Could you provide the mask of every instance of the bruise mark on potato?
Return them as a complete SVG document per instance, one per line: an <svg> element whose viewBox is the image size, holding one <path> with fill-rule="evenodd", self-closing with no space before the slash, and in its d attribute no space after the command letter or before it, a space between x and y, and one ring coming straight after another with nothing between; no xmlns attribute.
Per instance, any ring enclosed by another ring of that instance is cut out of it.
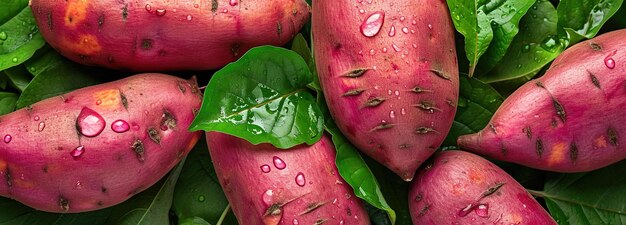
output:
<svg viewBox="0 0 626 225"><path fill-rule="evenodd" d="M434 69L430 69L430 73L431 72L437 76L437 77L447 80L451 81L451 78L441 70L440 69L436 69L432 68Z"/></svg>
<svg viewBox="0 0 626 225"><path fill-rule="evenodd" d="M184 94L186 91L186 87L184 85L184 81L180 80L178 82L178 88L181 92L182 93Z"/></svg>
<svg viewBox="0 0 626 225"><path fill-rule="evenodd" d="M141 49L145 50L149 50L152 49L153 45L153 40L151 39L142 39L141 42Z"/></svg>
<svg viewBox="0 0 626 225"><path fill-rule="evenodd" d="M87 11L89 4L89 2L84 0L68 0L65 13L65 26L74 29L76 29L78 24L82 22L86 19L87 15Z"/></svg>
<svg viewBox="0 0 626 225"><path fill-rule="evenodd" d="M342 75L343 77L352 78L356 78L360 77L365 74L364 73L368 71L370 69L362 68L358 68L360 69L355 69L346 73Z"/></svg>
<svg viewBox="0 0 626 225"><path fill-rule="evenodd" d="M381 130L389 129L393 127L394 127L394 125L390 123L386 122L381 122L381 123L370 130L370 132Z"/></svg>
<svg viewBox="0 0 626 225"><path fill-rule="evenodd" d="M522 129L523 133L525 133L528 139L532 139L532 133L531 128L532 127L528 126Z"/></svg>
<svg viewBox="0 0 626 225"><path fill-rule="evenodd" d="M415 131L416 134L426 134L434 132L438 133L435 129L428 127L418 127Z"/></svg>
<svg viewBox="0 0 626 225"><path fill-rule="evenodd" d="M536 152L540 159L542 156L544 148L542 140L539 138L537 138L535 146L536 148Z"/></svg>
<svg viewBox="0 0 626 225"><path fill-rule="evenodd" d="M162 128L168 127L166 128L171 129L172 129L176 127L177 123L175 118L173 114L171 114L168 110L164 110L162 116L162 118L160 124Z"/></svg>
<svg viewBox="0 0 626 225"><path fill-rule="evenodd" d="M128 4L125 4L124 7L121 8L122 12L122 18L124 22L127 20L128 16Z"/></svg>
<svg viewBox="0 0 626 225"><path fill-rule="evenodd" d="M342 93L342 97L355 96L357 96L361 94L364 90L359 88L355 89L353 89L346 91L343 95Z"/></svg>
<svg viewBox="0 0 626 225"><path fill-rule="evenodd" d="M145 149L143 144L140 139L136 138L132 145L131 144L131 148L135 153L137 158L140 162L144 162L145 158Z"/></svg>
<svg viewBox="0 0 626 225"><path fill-rule="evenodd" d="M103 25L105 20L105 16L106 15L102 14L98 17L98 27L101 28L102 28Z"/></svg>
<svg viewBox="0 0 626 225"><path fill-rule="evenodd" d="M212 0L211 3L211 11L214 13L216 13L217 10L219 5L218 6L218 1L216 0Z"/></svg>
<svg viewBox="0 0 626 225"><path fill-rule="evenodd" d="M499 182L494 185L495 186L490 187L485 191L483 192L479 198L479 200L483 198L487 197L494 194L496 192L504 185L507 183L503 182Z"/></svg>
<svg viewBox="0 0 626 225"><path fill-rule="evenodd" d="M316 203L312 203L308 204L305 210L298 215L301 216L302 216L310 213L318 209L326 204L326 202L318 202Z"/></svg>
<svg viewBox="0 0 626 225"><path fill-rule="evenodd" d="M70 203L69 202L65 197L61 196L59 196L58 203L59 207L60 205L61 210L65 212L69 211L70 207Z"/></svg>
<svg viewBox="0 0 626 225"><path fill-rule="evenodd" d="M47 24L50 31L54 30L53 29L52 16L52 11L50 10L47 14Z"/></svg>
<svg viewBox="0 0 626 225"><path fill-rule="evenodd" d="M77 37L77 39L70 39L67 37L65 35L61 41L63 45L67 46L72 52L78 55L88 56L101 51L102 49L101 45L100 45L97 37L93 35L89 34L82 34Z"/></svg>
<svg viewBox="0 0 626 225"><path fill-rule="evenodd" d="M128 101L125 95L125 94L122 93L120 89L120 99L123 106L127 111L128 109Z"/></svg>
<svg viewBox="0 0 626 225"><path fill-rule="evenodd" d="M152 127L148 129L148 134L151 140L155 142L155 143L160 145L161 138L159 132L154 128Z"/></svg>
<svg viewBox="0 0 626 225"><path fill-rule="evenodd" d="M101 188L101 192L106 194L108 191L108 189L106 187L102 186Z"/></svg>
<svg viewBox="0 0 626 225"><path fill-rule="evenodd" d="M429 101L421 101L421 102L415 105L414 106L427 112L432 113L435 111L441 112L442 110L439 108L435 106L435 104Z"/></svg>
<svg viewBox="0 0 626 225"><path fill-rule="evenodd" d="M575 162L577 160L578 156L578 148L577 146L573 141L570 146L569 152L570 154L570 158L572 162Z"/></svg>
<svg viewBox="0 0 626 225"><path fill-rule="evenodd" d="M589 42L589 44L592 50L596 51L600 51L602 50L602 46L598 43L593 42Z"/></svg>
<svg viewBox="0 0 626 225"><path fill-rule="evenodd" d="M560 118L563 123L567 122L566 121L566 116L567 118L566 112L563 106L557 99L553 97L552 99L554 108L555 108L557 116Z"/></svg>
<svg viewBox="0 0 626 225"><path fill-rule="evenodd" d="M13 185L11 176L11 172L9 168L8 169L8 165L5 170L5 178L8 188L11 189Z"/></svg>
<svg viewBox="0 0 626 225"><path fill-rule="evenodd" d="M506 156L508 151L503 142L501 140L500 143L500 153L505 156Z"/></svg>
<svg viewBox="0 0 626 225"><path fill-rule="evenodd" d="M49 167L50 166L46 165L42 168L43 173L48 173L49 169Z"/></svg>
<svg viewBox="0 0 626 225"><path fill-rule="evenodd" d="M371 98L360 107L362 108L371 107L375 107L383 103L386 99L379 97L373 97L375 98Z"/></svg>
<svg viewBox="0 0 626 225"><path fill-rule="evenodd" d="M607 134L609 141L610 144L614 146L618 146L619 145L618 140L618 136L617 132L613 127L609 127L607 130Z"/></svg>
<svg viewBox="0 0 626 225"><path fill-rule="evenodd" d="M599 81L597 77L592 73L588 70L587 71L588 75L589 74L592 84L596 87L600 89L601 89L601 86Z"/></svg>
<svg viewBox="0 0 626 225"><path fill-rule="evenodd" d="M418 217L421 217L425 215L429 209L430 208L430 204L426 204L420 211L418 214Z"/></svg>

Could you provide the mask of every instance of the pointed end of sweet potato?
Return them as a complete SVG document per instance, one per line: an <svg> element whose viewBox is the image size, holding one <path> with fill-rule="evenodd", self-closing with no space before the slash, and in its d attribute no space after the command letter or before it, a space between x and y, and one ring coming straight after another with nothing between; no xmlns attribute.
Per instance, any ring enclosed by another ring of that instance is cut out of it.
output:
<svg viewBox="0 0 626 225"><path fill-rule="evenodd" d="M464 135L460 136L457 140L457 144L460 148L468 150L478 150L482 148L480 146L482 138L479 132L474 134Z"/></svg>

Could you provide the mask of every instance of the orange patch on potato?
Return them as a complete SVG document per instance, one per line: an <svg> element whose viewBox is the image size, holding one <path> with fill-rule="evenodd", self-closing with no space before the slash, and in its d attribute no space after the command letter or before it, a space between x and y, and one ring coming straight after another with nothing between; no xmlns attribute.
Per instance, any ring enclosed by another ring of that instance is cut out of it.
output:
<svg viewBox="0 0 626 225"><path fill-rule="evenodd" d="M463 194L464 194L464 189L461 185L460 183L455 183L452 187L452 192L454 195L459 196Z"/></svg>
<svg viewBox="0 0 626 225"><path fill-rule="evenodd" d="M7 166L7 164L4 160L0 159L0 172L4 172L6 170Z"/></svg>
<svg viewBox="0 0 626 225"><path fill-rule="evenodd" d="M475 184L480 184L484 182L484 175L481 170L475 169L471 169L468 174L471 181Z"/></svg>
<svg viewBox="0 0 626 225"><path fill-rule="evenodd" d="M66 0L68 1L65 15L64 19L65 23L66 26L72 28L76 28L77 25L86 19L87 15L87 8L89 4L88 0Z"/></svg>
<svg viewBox="0 0 626 225"><path fill-rule="evenodd" d="M562 142L554 145L552 147L547 158L547 161L548 165L552 166L552 165L560 163L564 161L566 157L566 154L567 144Z"/></svg>
<svg viewBox="0 0 626 225"><path fill-rule="evenodd" d="M109 90L105 90L94 93L93 97L94 101L99 107L107 109L116 109L120 107L121 106L121 102L120 91L117 89L107 89Z"/></svg>
<svg viewBox="0 0 626 225"><path fill-rule="evenodd" d="M73 52L80 55L88 56L101 51L102 49L100 45L96 36L88 34L82 34L84 35L79 35L78 40L71 40L66 37L64 37L62 41L64 46L66 46Z"/></svg>
<svg viewBox="0 0 626 225"><path fill-rule="evenodd" d="M20 188L29 189L34 187L35 186L34 182L28 180L22 179L13 179L12 181L13 186Z"/></svg>
<svg viewBox="0 0 626 225"><path fill-rule="evenodd" d="M606 137L603 135L595 139L593 143L594 147L599 148L603 148L607 147L607 144Z"/></svg>

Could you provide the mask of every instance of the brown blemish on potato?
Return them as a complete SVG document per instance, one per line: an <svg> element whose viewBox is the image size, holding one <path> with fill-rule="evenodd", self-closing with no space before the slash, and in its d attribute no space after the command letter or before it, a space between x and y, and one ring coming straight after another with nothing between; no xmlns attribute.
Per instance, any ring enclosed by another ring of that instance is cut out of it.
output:
<svg viewBox="0 0 626 225"><path fill-rule="evenodd" d="M140 162L144 162L145 158L145 151L143 143L137 137L133 143L132 142L131 148L135 153L137 158Z"/></svg>
<svg viewBox="0 0 626 225"><path fill-rule="evenodd" d="M102 49L96 36L89 34L83 34L78 36L77 40L71 40L66 37L63 37L62 44L66 46L74 53L78 55L81 55L85 57L89 55L92 55L101 51Z"/></svg>
<svg viewBox="0 0 626 225"><path fill-rule="evenodd" d="M607 130L607 134L609 141L612 146L618 146L618 136L617 132L614 128L610 127Z"/></svg>
<svg viewBox="0 0 626 225"><path fill-rule="evenodd" d="M538 138L536 141L535 148L536 148L536 152L539 157L540 158L541 158L543 154L544 148L542 140Z"/></svg>
<svg viewBox="0 0 626 225"><path fill-rule="evenodd" d="M105 18L105 15L103 14L99 16L98 19L98 27L101 28L103 26Z"/></svg>
<svg viewBox="0 0 626 225"><path fill-rule="evenodd" d="M151 39L142 39L141 42L141 49L145 50L149 50L152 49L153 44L153 40Z"/></svg>
<svg viewBox="0 0 626 225"><path fill-rule="evenodd" d="M214 13L216 13L217 10L219 5L218 6L218 1L216 0L211 0L211 11Z"/></svg>
<svg viewBox="0 0 626 225"><path fill-rule="evenodd" d="M120 91L120 99L123 106L127 111L128 108L128 101L125 95Z"/></svg>
<svg viewBox="0 0 626 225"><path fill-rule="evenodd" d="M89 4L88 0L66 0L67 4L65 16L65 26L74 29L76 29L78 24L82 22L86 19L87 15L87 9L89 5Z"/></svg>
<svg viewBox="0 0 626 225"><path fill-rule="evenodd" d="M572 162L575 162L577 160L578 156L578 148L576 144L575 143L571 143L569 151L570 155L570 158Z"/></svg>
<svg viewBox="0 0 626 225"><path fill-rule="evenodd" d="M61 210L65 212L69 211L70 207L69 202L65 197L61 196L60 196L58 200L58 205L60 206Z"/></svg>
<svg viewBox="0 0 626 225"><path fill-rule="evenodd" d="M93 95L93 102L96 103L96 102L101 103L97 106L106 109L114 109L119 108L120 104L124 105L121 98L122 94L119 89L107 89L109 90L98 91L100 92L95 92Z"/></svg>
<svg viewBox="0 0 626 225"><path fill-rule="evenodd" d="M593 42L589 42L589 44L592 50L597 51L601 51L602 49L601 45L597 43Z"/></svg>
<svg viewBox="0 0 626 225"><path fill-rule="evenodd" d="M174 116L169 111L165 110L164 109L161 120L160 125L163 126L167 127L169 129L173 129L176 127L177 123L177 122Z"/></svg>
<svg viewBox="0 0 626 225"><path fill-rule="evenodd" d="M161 138L159 132L154 128L149 128L148 130L148 134L151 140L155 142L156 144L160 144Z"/></svg>
<svg viewBox="0 0 626 225"><path fill-rule="evenodd" d="M558 164L562 162L566 159L567 152L569 151L567 143L561 142L554 144L551 149L547 158L547 160L548 166L552 166L556 164Z"/></svg>

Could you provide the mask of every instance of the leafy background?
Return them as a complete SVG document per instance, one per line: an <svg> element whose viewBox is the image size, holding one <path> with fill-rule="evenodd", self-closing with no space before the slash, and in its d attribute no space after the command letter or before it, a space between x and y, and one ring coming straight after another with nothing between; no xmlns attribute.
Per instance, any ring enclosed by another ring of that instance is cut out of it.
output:
<svg viewBox="0 0 626 225"><path fill-rule="evenodd" d="M191 128L218 131L232 134L256 143L269 142L285 150L297 144L316 142L324 131L331 134L337 150L337 165L342 176L353 188L362 190L356 195L365 200L373 224L411 224L407 203L408 184L374 161L360 154L338 131L329 115L320 90L310 46L310 22L289 45L281 47L259 47L247 53L238 61L218 71L203 71L193 72L207 85L204 102L222 100L222 109L203 108ZM578 42L612 30L626 28L626 7L622 6L622 0L474 0L448 0L451 18L455 25L461 84L457 115L450 133L441 149L455 148L455 140L459 135L476 132L483 128L504 99L518 87L529 80L542 75L552 60L568 47ZM0 198L0 225L17 224L57 224L61 225L96 224L199 224L238 224L219 184L205 143L201 140L190 155L157 184L120 205L94 212L74 214L56 214L37 211L10 199ZM121 78L131 74L79 65L64 58L47 45L39 33L27 0L4 0L0 9L0 115L25 107L40 100L76 89ZM503 162L495 162L514 177L542 202L559 224L626 224L626 178L619 176L626 168L626 161L588 173L564 174L550 173ZM245 70L268 71L279 75L270 79L262 73L250 74ZM243 87L225 76L239 76L238 80L249 80ZM224 91L236 93L238 97L224 97ZM182 72L175 75L185 77L191 74ZM262 88L263 92L250 92L256 88ZM236 114L219 114L230 110ZM240 120L244 117L260 120Z"/></svg>

